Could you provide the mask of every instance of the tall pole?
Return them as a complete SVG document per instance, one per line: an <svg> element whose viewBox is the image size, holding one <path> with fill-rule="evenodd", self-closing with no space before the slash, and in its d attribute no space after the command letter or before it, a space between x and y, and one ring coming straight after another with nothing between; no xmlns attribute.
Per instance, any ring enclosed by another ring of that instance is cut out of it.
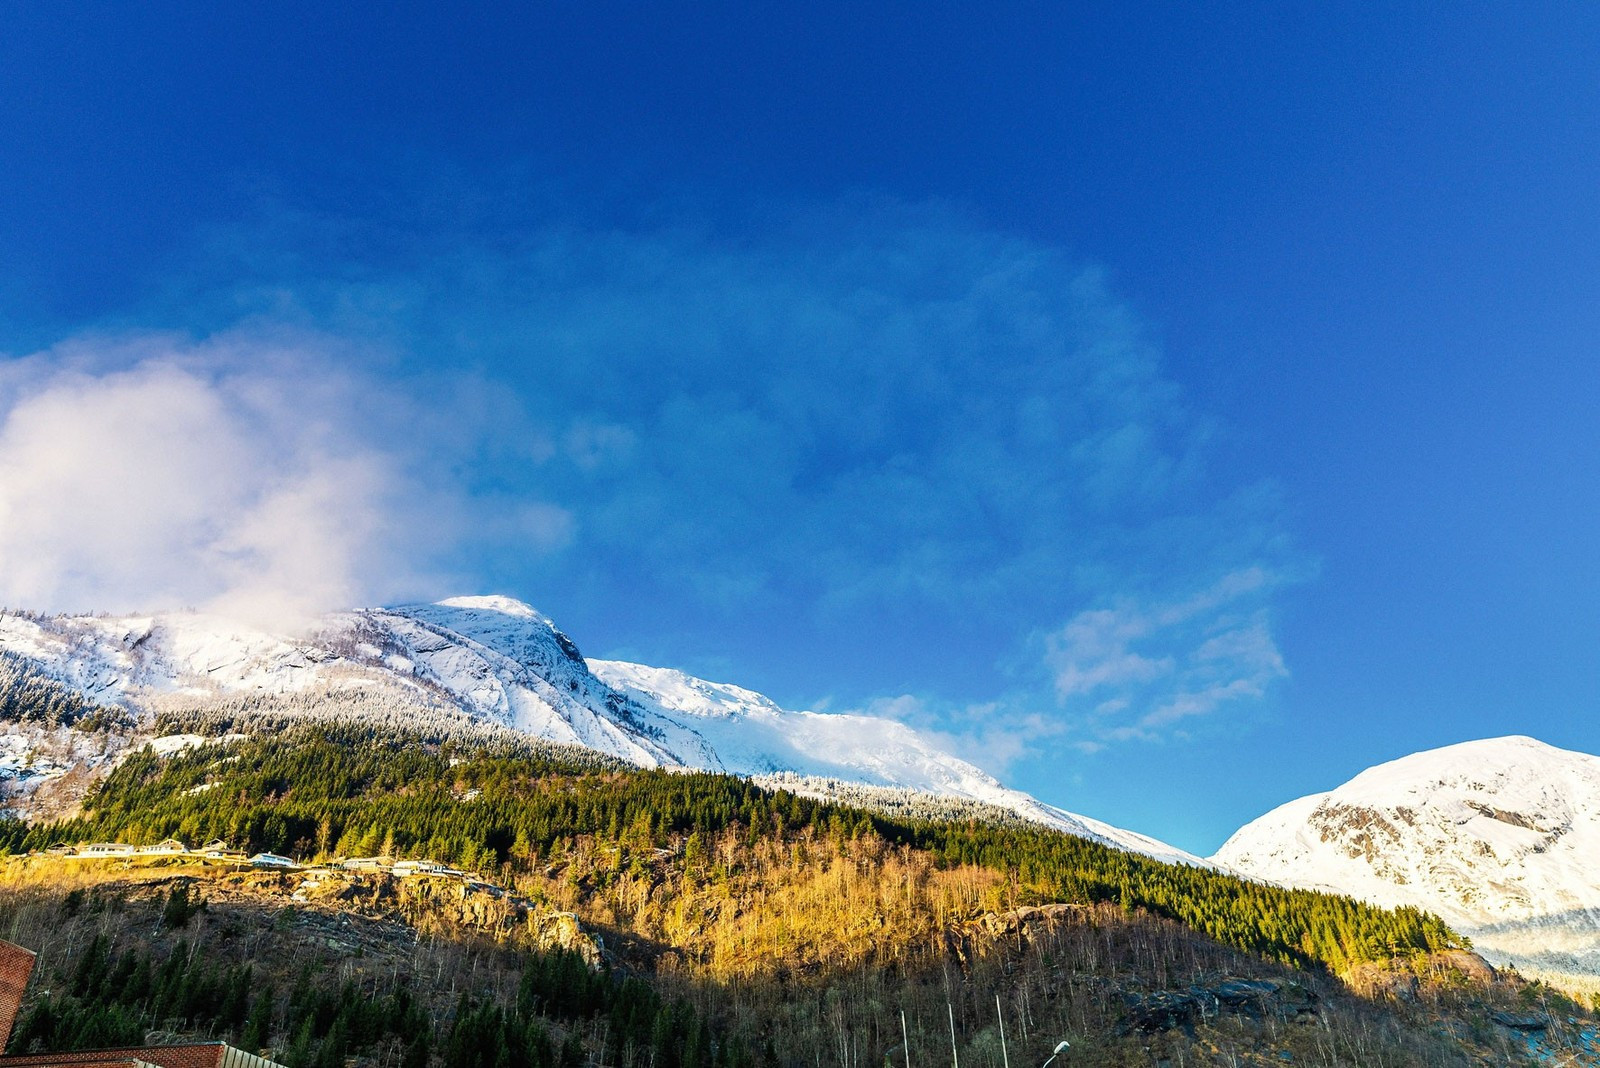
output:
<svg viewBox="0 0 1600 1068"><path fill-rule="evenodd" d="M1001 1008L1001 1002L998 992L995 996L997 1015L1000 1031L1004 1068L1009 1068L1009 1061L1005 1037L1003 1015Z"/></svg>
<svg viewBox="0 0 1600 1068"><path fill-rule="evenodd" d="M953 1017L953 1004L947 1000L947 1008L949 1012L950 1028L954 1068L959 1068L959 1058L956 1041L956 1034Z"/></svg>
<svg viewBox="0 0 1600 1068"><path fill-rule="evenodd" d="M903 1008L900 1013L902 1025L903 1041L903 1048L906 1064L906 1068L911 1068L909 1042L905 1013Z"/></svg>

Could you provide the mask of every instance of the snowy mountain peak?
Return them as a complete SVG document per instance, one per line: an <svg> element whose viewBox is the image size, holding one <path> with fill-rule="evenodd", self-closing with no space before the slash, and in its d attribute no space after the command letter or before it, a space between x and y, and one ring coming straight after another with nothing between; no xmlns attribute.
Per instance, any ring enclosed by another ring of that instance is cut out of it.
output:
<svg viewBox="0 0 1600 1068"><path fill-rule="evenodd" d="M1546 771L1559 766L1600 763L1600 758L1556 748L1531 737L1516 735L1463 742L1414 754L1367 769L1339 789L1347 795L1358 793L1376 798L1399 793L1415 795L1453 784L1466 791L1493 792L1515 781L1528 770Z"/></svg>
<svg viewBox="0 0 1600 1068"><path fill-rule="evenodd" d="M425 622L442 630L465 636L527 667L547 668L553 665L552 651L587 672L576 646L548 617L522 602L509 597L488 596L453 598L430 604L397 606L388 613Z"/></svg>
<svg viewBox="0 0 1600 1068"><path fill-rule="evenodd" d="M535 620L549 623L549 619L525 602L505 595L454 596L434 603L437 607L454 608L497 613L502 615Z"/></svg>
<svg viewBox="0 0 1600 1068"><path fill-rule="evenodd" d="M1389 905L1412 905L1436 912L1472 938L1490 959L1512 959L1557 973L1600 975L1600 757L1564 750L1522 735L1461 743L1415 754L1367 769L1336 789L1291 801L1247 825L1228 840L1212 861L1243 874L1286 885L1335 890Z"/></svg>

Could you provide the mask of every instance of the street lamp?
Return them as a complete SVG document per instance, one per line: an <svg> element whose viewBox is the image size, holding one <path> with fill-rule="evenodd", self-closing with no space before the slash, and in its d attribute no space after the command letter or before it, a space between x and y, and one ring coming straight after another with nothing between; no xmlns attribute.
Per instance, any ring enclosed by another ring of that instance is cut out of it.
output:
<svg viewBox="0 0 1600 1068"><path fill-rule="evenodd" d="M1062 1040L1055 1048L1051 1055L1041 1068L1045 1068L1061 1054L1069 1049L1070 1044L1068 1041Z"/></svg>

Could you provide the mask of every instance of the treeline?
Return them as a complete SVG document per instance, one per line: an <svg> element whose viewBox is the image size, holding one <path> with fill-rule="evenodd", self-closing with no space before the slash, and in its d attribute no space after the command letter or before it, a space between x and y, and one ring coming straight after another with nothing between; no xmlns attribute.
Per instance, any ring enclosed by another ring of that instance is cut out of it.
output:
<svg viewBox="0 0 1600 1068"><path fill-rule="evenodd" d="M659 1068L747 1068L776 1063L770 1044L753 1051L740 1034L724 1035L685 1001L666 1002L650 984L634 976L618 977L607 971L591 971L577 953L559 949L533 956L523 970L515 1003L508 1006L462 1001L441 1055L445 1068L542 1068L547 1065L574 1068L588 1062L582 1028L572 1025L559 1048L551 1046L542 1019L552 1019L568 1025L583 1024L619 1054L618 1063L647 1062Z"/></svg>
<svg viewBox="0 0 1600 1068"><path fill-rule="evenodd" d="M1297 966L1342 969L1353 963L1463 944L1439 919L1410 909L1382 909L1342 897L1249 883L1212 870L1163 863L1044 828L898 819L759 787L732 776L643 770L598 772L560 758L457 745L427 747L316 726L158 758L148 751L130 756L89 798L81 818L54 824L0 826L0 845L11 851L39 850L60 842L121 840L140 845L174 835L192 843L219 838L250 848L301 856L363 855L426 856L472 870L521 870L589 835L642 855L654 847L694 846L731 828L749 842L808 833L840 840L871 836L931 853L941 865L973 864L1004 874L1016 887L1016 902L1109 902L1170 917L1232 946Z"/></svg>
<svg viewBox="0 0 1600 1068"><path fill-rule="evenodd" d="M212 1035L251 1052L266 1050L288 1068L343 1068L350 1056L378 1057L407 1068L580 1068L598 1043L621 1055L621 1063L650 1063L660 1068L750 1068L772 1062L769 1048L758 1061L741 1037L722 1035L686 1001L665 1002L650 985L636 978L592 971L577 954L563 950L524 955L517 997L507 1002L462 995L453 1014L435 1024L424 1005L401 983L380 992L349 981L334 987L305 967L288 992L259 981L251 964L217 966L201 948L181 940L163 957L140 948L113 954L103 933L84 950L64 988L37 998L15 1029L7 1053L55 1052L140 1045L150 1030Z"/></svg>

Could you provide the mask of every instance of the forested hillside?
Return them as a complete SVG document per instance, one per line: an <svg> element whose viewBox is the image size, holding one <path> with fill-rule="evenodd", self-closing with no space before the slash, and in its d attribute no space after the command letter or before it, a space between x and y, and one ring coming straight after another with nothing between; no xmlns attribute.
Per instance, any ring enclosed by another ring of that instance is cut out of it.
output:
<svg viewBox="0 0 1600 1068"><path fill-rule="evenodd" d="M910 849L946 871L968 865L1002 880L990 899L973 903L988 910L1043 902L1108 903L1170 917L1227 944L1293 965L1339 970L1360 962L1457 947L1460 943L1439 920L1412 910L1381 910L1338 896L1273 888L1199 868L1165 864L1049 830L1018 826L901 820L759 787L736 777L640 770L600 772L555 758L468 747L423 747L410 740L368 740L358 732L316 727L193 749L164 759L149 751L132 755L88 798L83 816L61 823L5 827L4 846L13 851L39 850L60 842L121 839L138 845L171 836L194 842L219 838L260 850L310 857L375 855L431 857L467 869L524 874L587 838L600 838L616 848L621 871L652 851L681 844L690 866L700 864L708 842L729 834L749 844L775 846L820 838L869 850ZM724 880L751 862L734 848L715 864Z"/></svg>
<svg viewBox="0 0 1600 1068"><path fill-rule="evenodd" d="M343 1068L350 1056L405 1068L575 1068L587 1061L590 1036L601 1034L639 1060L672 1068L740 1068L756 1063L740 1036L716 1033L687 1000L666 1001L643 979L594 970L576 951L500 947L462 926L420 947L412 929L350 917L302 916L294 906L274 908L270 894L241 894L189 876L80 884L58 896L15 885L14 870L0 907L13 935L41 946L43 975L10 1043L9 1051L66 1050L141 1044L150 1033L219 1037L248 1050L265 1050L290 1068Z"/></svg>
<svg viewBox="0 0 1600 1068"><path fill-rule="evenodd" d="M303 1068L338 1068L342 1064L508 1068L589 1064L679 1067L902 1064L908 1037L914 1064L947 1055L952 1037L968 1066L1040 1061L1065 1037L1078 1064L1147 1063L1150 1049L1194 1063L1282 1063L1283 1054L1311 1063L1504 1064L1525 1044L1488 1014L1550 1002L1551 991L1476 973L1458 938L1432 916L1249 883L1207 869L1170 865L1014 820L939 818L825 802L728 776L629 769L574 751L489 738L401 737L388 730L287 723L169 754L135 752L96 786L72 820L1 824L0 934L36 942L55 981L31 1002L16 1047L63 1048L116 1042L145 1030L224 1036ZM478 873L505 896L481 893L466 883L324 869L304 874L251 873L172 860L89 862L46 855L52 845L93 841L155 842L169 836L287 854L309 864L353 856L426 857Z"/></svg>

